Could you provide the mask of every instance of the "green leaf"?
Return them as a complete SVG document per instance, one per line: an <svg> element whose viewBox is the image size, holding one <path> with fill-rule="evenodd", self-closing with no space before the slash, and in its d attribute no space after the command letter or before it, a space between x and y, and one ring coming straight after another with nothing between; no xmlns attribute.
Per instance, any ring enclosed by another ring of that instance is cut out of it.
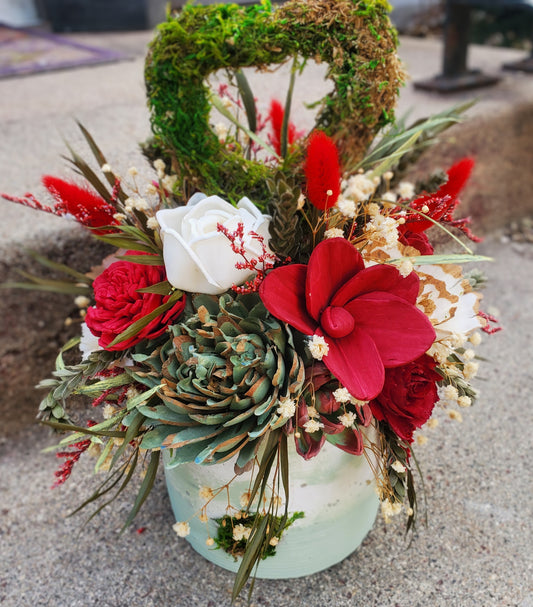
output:
<svg viewBox="0 0 533 607"><path fill-rule="evenodd" d="M289 480L289 464L288 455L287 436L284 432L281 435L279 451L280 455L280 462L281 476L284 490L285 498L285 514L287 514L287 510L289 501L289 489L290 485Z"/></svg>
<svg viewBox="0 0 533 607"><path fill-rule="evenodd" d="M12 288L51 292L62 294L74 295L86 295L90 292L88 286L81 286L73 282L40 278L32 275L24 271L16 269L16 272L31 282L7 282L0 284L0 288Z"/></svg>
<svg viewBox="0 0 533 607"><path fill-rule="evenodd" d="M103 154L97 145L87 129L78 121L76 121L78 126L82 132L99 166L101 167L106 164L106 160ZM110 173L106 173L105 177L110 186L114 188L116 184L116 179L114 175ZM119 185L118 193L118 197L123 203L126 198L126 196L123 191Z"/></svg>
<svg viewBox="0 0 533 607"><path fill-rule="evenodd" d="M415 265L429 265L452 264L460 265L465 263L478 262L486 262L493 261L493 258L480 255L460 254L445 254L441 255L428 255L399 258L387 261L387 263L394 264L398 264L405 260L410 261Z"/></svg>
<svg viewBox="0 0 533 607"><path fill-rule="evenodd" d="M121 534L129 526L137 514L145 500L153 487L156 478L158 465L160 458L160 451L152 451L150 455L150 461L142 484L132 509L121 531Z"/></svg>
<svg viewBox="0 0 533 607"><path fill-rule="evenodd" d="M144 392L131 399L127 401L127 410L129 411L136 407L144 404L161 388L161 384L159 384Z"/></svg>
<svg viewBox="0 0 533 607"><path fill-rule="evenodd" d="M106 159L87 129L77 120L76 123L80 129L92 152L99 166L101 166L107 163Z"/></svg>
<svg viewBox="0 0 533 607"><path fill-rule="evenodd" d="M210 439L207 440L183 446L176 449L169 449L172 453L169 460L164 464L168 468L172 468L184 463L190 463L194 462L197 456L209 442Z"/></svg>
<svg viewBox="0 0 533 607"><path fill-rule="evenodd" d="M93 281L93 279L84 274L73 269L67 265L55 262L31 249L24 249L28 254L40 264L53 270L67 274L75 278L79 282L91 285Z"/></svg>
<svg viewBox="0 0 533 607"><path fill-rule="evenodd" d="M111 464L111 469L118 460L123 454L131 441L140 435L140 430L146 418L141 413L137 413L132 422L127 428L124 438L121 444L114 454Z"/></svg>
<svg viewBox="0 0 533 607"><path fill-rule="evenodd" d="M94 235L97 239L113 246L117 248L121 248L149 253L154 253L154 247L148 245L144 243L140 243L136 238L129 237L120 233L114 233L110 234Z"/></svg>
<svg viewBox="0 0 533 607"><path fill-rule="evenodd" d="M96 383L82 385L74 390L74 394L80 394L92 397L96 397L106 390L127 385L131 383L131 378L127 373L123 373L116 376L98 380Z"/></svg>
<svg viewBox="0 0 533 607"><path fill-rule="evenodd" d="M185 425L189 426L192 425L191 419L189 416L180 414L171 410L167 407L163 405L153 406L142 405L137 407L138 411L148 418L177 425Z"/></svg>
<svg viewBox="0 0 533 607"><path fill-rule="evenodd" d="M108 440L105 446L102 450L98 459L95 466L95 473L98 473L101 467L106 460L114 445L114 443L112 440Z"/></svg>
<svg viewBox="0 0 533 607"><path fill-rule="evenodd" d="M102 183L98 177L90 167L72 148L67 142L66 145L72 157L73 158L63 157L78 169L79 174L83 176L106 202L113 205L112 197L106 186Z"/></svg>
<svg viewBox="0 0 533 607"><path fill-rule="evenodd" d="M163 258L159 255L116 255L115 258L120 260L124 260L133 263L144 265L149 265L160 266L164 265Z"/></svg>
<svg viewBox="0 0 533 607"><path fill-rule="evenodd" d="M41 420L39 423L56 429L68 432L76 432L82 435L99 436L124 438L126 432L120 431L95 430L96 426L90 428L86 428L70 424L58 422L54 422L45 420Z"/></svg>
<svg viewBox="0 0 533 607"><path fill-rule="evenodd" d="M172 291L173 287L167 280L155 284L148 287L137 289L136 292L141 293L150 293L162 295L170 295Z"/></svg>
<svg viewBox="0 0 533 607"><path fill-rule="evenodd" d="M290 80L285 103L284 112L280 137L280 153L282 158L286 157L288 149L288 137L290 114L295 81L296 72L298 67L297 61L297 57L294 57L293 63L291 70Z"/></svg>
<svg viewBox="0 0 533 607"><path fill-rule="evenodd" d="M238 70L235 74L239 91L246 113L250 131L254 133L257 131L257 121L255 100L248 81L242 70Z"/></svg>
<svg viewBox="0 0 533 607"><path fill-rule="evenodd" d="M422 133L420 129L412 135L408 140L386 156L384 158L376 168L374 168L370 175L370 178L376 177L380 177L387 171L392 168L401 157L410 149L411 149Z"/></svg>
<svg viewBox="0 0 533 607"><path fill-rule="evenodd" d="M268 436L264 450L261 459L258 471L252 488L250 492L249 505L254 501L255 497L261 486L261 490L259 494L259 501L261 501L273 463L279 448L279 431L271 431Z"/></svg>
<svg viewBox="0 0 533 607"><path fill-rule="evenodd" d="M240 565L235 577L235 580L232 592L232 602L236 599L249 578L254 567L259 561L267 531L268 524L271 517L267 515L262 517L259 524L252 533L248 541L247 546Z"/></svg>
<svg viewBox="0 0 533 607"><path fill-rule="evenodd" d="M259 145L270 155L279 158L279 156L273 148L249 129L242 125L224 105L218 95L210 92L209 99L210 103L224 116L239 128L245 132L248 136L251 139Z"/></svg>
<svg viewBox="0 0 533 607"><path fill-rule="evenodd" d="M168 437L176 433L176 428L169 426L162 425L156 427L149 431L144 434L140 446L143 449L160 449L164 440Z"/></svg>

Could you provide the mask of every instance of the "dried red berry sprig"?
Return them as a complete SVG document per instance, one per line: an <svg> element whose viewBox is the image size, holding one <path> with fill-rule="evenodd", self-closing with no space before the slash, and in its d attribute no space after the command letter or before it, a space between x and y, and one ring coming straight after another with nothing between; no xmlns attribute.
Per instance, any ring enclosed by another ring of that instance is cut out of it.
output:
<svg viewBox="0 0 533 607"><path fill-rule="evenodd" d="M239 261L235 263L235 267L240 270L247 269L256 274L253 279L247 281L241 286L232 285L232 290L239 294L247 294L257 292L266 275L266 272L274 267L280 260L276 255L269 251L262 236L253 231L248 232L247 235L259 243L262 251L258 257L248 259L244 239L244 224L240 221L235 230L231 231L219 222L217 225L217 231L223 234L229 240L232 251L243 258L243 261Z"/></svg>
<svg viewBox="0 0 533 607"><path fill-rule="evenodd" d="M502 327L491 326L490 323L499 323L498 319L493 316L493 315L486 313L482 311L478 311L477 315L487 321L485 326L481 327L482 331L489 335L495 334L503 329Z"/></svg>
<svg viewBox="0 0 533 607"><path fill-rule="evenodd" d="M53 489L65 483L71 474L74 466L78 461L83 453L88 449L91 443L91 439L84 439L69 446L70 450L66 451L57 452L55 457L62 458L65 460L54 474L56 478L56 480L52 486ZM97 424L95 421L91 420L86 423L89 428Z"/></svg>

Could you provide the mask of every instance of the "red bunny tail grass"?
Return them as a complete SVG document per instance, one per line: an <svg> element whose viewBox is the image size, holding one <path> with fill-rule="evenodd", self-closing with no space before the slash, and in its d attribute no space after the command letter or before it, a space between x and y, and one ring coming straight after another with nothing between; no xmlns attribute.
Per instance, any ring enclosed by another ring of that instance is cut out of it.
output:
<svg viewBox="0 0 533 607"><path fill-rule="evenodd" d="M272 131L269 135L269 140L278 155L281 155L281 136L284 117L284 109L280 102L274 99L271 102L268 116L268 120L271 122ZM287 136L287 141L289 145L293 143L297 139L303 135L303 132L297 132L295 124L289 121Z"/></svg>
<svg viewBox="0 0 533 607"><path fill-rule="evenodd" d="M465 186L471 174L475 164L474 158L465 157L457 162L447 170L448 181L439 188L437 195L441 197L449 196L453 199L456 198Z"/></svg>
<svg viewBox="0 0 533 607"><path fill-rule="evenodd" d="M269 112L269 119L271 123L272 131L269 138L277 154L280 155L281 151L281 133L284 113L284 109L279 101L273 99L271 102Z"/></svg>
<svg viewBox="0 0 533 607"><path fill-rule="evenodd" d="M304 168L307 184L307 196L311 203L320 210L324 210L335 205L340 194L341 172L338 151L333 140L321 131L314 131L310 137L307 149L307 155Z"/></svg>
<svg viewBox="0 0 533 607"><path fill-rule="evenodd" d="M42 183L52 195L56 201L55 208L60 214L69 214L76 218L78 222L88 227L100 227L112 225L116 225L117 223L113 216L116 211L114 207L96 193L85 187L48 175L42 176ZM98 231L94 233L103 233Z"/></svg>

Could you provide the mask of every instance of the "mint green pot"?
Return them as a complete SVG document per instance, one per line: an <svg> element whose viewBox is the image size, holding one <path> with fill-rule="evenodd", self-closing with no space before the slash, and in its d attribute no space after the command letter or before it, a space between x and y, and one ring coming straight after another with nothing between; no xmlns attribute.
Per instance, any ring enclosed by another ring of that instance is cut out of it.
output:
<svg viewBox="0 0 533 607"><path fill-rule="evenodd" d="M308 461L298 456L290 439L289 446L290 493L289 512L304 511L304 518L295 521L284 533L274 555L260 562L256 577L275 579L293 578L309 575L327 568L339 562L356 550L372 527L375 520L379 504L376 493L373 473L365 457L349 455L327 443L316 457ZM191 532L187 539L196 551L210 561L235 573L241 563L222 550L207 546L208 532L211 537L217 536L217 525L212 519L221 517L226 513L227 493L223 492L209 504L207 511L210 520L206 525L195 516L206 502L199 495L199 489L206 486L215 489L224 485L234 476L234 461L210 466L183 464L171 468L168 454L164 452L165 470L168 491L176 521L189 521ZM230 499L233 506L239 507L241 495L250 489L250 474L243 474L230 484Z"/></svg>

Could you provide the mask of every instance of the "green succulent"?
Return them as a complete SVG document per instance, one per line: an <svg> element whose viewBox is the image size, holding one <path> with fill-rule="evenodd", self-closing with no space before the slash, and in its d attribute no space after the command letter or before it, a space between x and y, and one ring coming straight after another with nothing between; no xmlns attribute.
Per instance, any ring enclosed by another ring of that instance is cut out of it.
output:
<svg viewBox="0 0 533 607"><path fill-rule="evenodd" d="M292 336L287 327L269 314L256 293L233 296L227 293L219 297L200 295L194 299L195 312L188 320L170 327L171 338L149 355L133 355L140 367L134 373L134 378L150 387L160 384L159 396L160 404L138 406L139 410L153 427L144 435L141 447L151 449L159 447L172 449L171 465L188 462L207 464L223 461L239 453L237 464L240 468L254 457L261 438L288 421L277 413L280 400L298 397L304 382L304 363L295 350Z"/></svg>

